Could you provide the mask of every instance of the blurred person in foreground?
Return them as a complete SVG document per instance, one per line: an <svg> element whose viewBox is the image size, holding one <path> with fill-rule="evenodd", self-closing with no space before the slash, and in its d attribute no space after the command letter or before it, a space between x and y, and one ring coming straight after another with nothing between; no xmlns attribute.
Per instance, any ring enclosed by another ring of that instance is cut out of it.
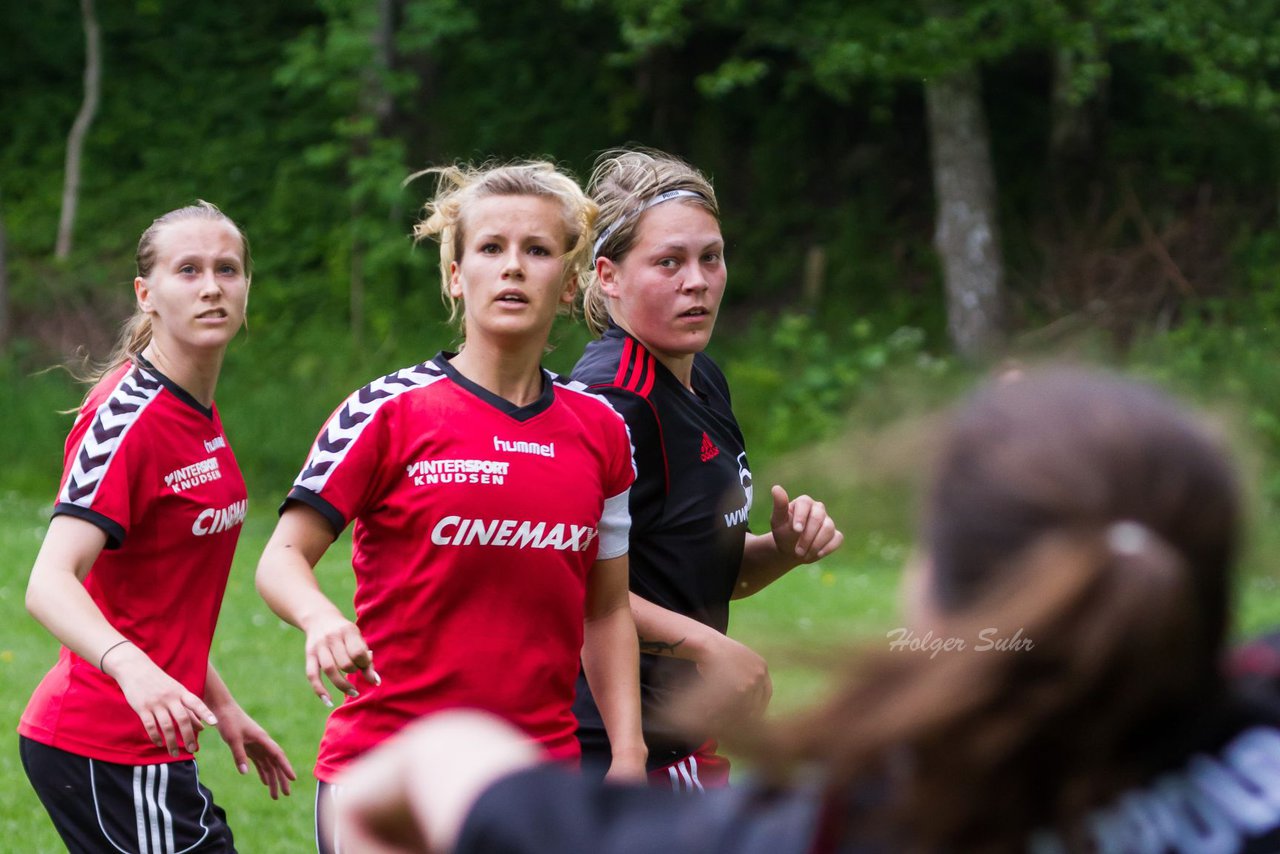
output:
<svg viewBox="0 0 1280 854"><path fill-rule="evenodd" d="M544 764L537 749L490 718L461 713L425 720L348 775L350 817L371 852L869 852L873 851L1208 852L1259 854L1280 850L1280 649L1273 636L1229 657L1226 651L1230 595L1239 540L1241 492L1227 454L1188 412L1149 386L1103 374L1056 368L989 384L954 414L927 494L917 554L904 577L906 627L889 633L890 647L853 657L829 702L782 722L740 730L737 746L756 758L761 772L752 784L690 800L647 789L601 785Z"/></svg>

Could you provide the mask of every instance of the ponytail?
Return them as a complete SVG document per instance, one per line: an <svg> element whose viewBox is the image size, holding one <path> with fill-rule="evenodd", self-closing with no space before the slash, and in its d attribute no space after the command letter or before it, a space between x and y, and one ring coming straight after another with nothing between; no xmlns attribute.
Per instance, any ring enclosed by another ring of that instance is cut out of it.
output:
<svg viewBox="0 0 1280 854"><path fill-rule="evenodd" d="M749 744L772 768L817 762L836 802L887 785L887 803L850 812L860 835L883 833L901 849L1021 849L1036 829L1078 830L1085 814L1160 767L1165 749L1177 749L1178 726L1215 691L1216 672L1185 563L1169 545L1137 522L1119 522L1106 528L1045 534L1000 571L1001 581L974 606L931 627L934 642L958 638L964 648L948 651L888 649L861 656L830 703Z"/></svg>

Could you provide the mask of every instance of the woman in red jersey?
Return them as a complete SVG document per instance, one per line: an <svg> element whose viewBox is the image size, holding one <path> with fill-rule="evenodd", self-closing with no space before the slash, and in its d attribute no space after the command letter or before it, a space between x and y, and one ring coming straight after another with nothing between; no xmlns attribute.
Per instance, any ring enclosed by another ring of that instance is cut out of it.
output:
<svg viewBox="0 0 1280 854"><path fill-rule="evenodd" d="M440 169L440 189L415 233L440 239L443 294L461 314L465 347L376 380L350 395L323 427L291 491L258 570L258 588L274 611L306 634L306 673L318 696L330 703L321 674L348 698L329 718L317 761L317 838L321 851L342 851L342 831L334 823L332 780L348 763L426 712L461 705L495 712L520 727L557 759L578 761L572 703L580 659L594 687L614 754L613 777L642 777L645 757L639 722L638 646L627 598L628 493L634 474L627 426L606 402L540 367L554 318L571 306L595 208L572 179L544 162L481 169ZM354 624L326 597L316 583L313 567L342 530L353 522Z"/></svg>
<svg viewBox="0 0 1280 854"><path fill-rule="evenodd" d="M210 646L246 506L245 486L214 406L214 392L226 348L244 322L251 270L248 242L239 228L212 204L201 202L158 217L142 235L137 251L136 312L122 333L120 345L87 395L66 444L65 469L52 521L31 573L26 599L28 609L63 645L58 662L39 684L18 725L24 768L70 851L234 851L232 835L209 790L200 784L193 756L203 726L216 726L243 774L251 761L273 798L289 792L294 773L282 749L237 704L209 659Z"/></svg>

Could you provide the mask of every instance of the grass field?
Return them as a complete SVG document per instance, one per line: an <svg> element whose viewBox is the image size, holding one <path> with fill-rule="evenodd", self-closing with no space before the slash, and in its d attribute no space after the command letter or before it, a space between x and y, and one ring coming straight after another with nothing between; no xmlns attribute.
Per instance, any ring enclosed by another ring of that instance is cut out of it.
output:
<svg viewBox="0 0 1280 854"><path fill-rule="evenodd" d="M222 610L213 651L214 660L241 704L283 745L301 778L292 797L273 803L252 774L244 779L235 772L229 753L213 731L204 733L200 755L201 777L227 811L241 851L268 854L314 850L311 833L314 780L310 774L327 709L313 695L302 673L302 635L273 616L253 589L253 568L274 522L274 500L258 499L251 504ZM860 570L845 558L798 570L753 600L734 604L734 635L781 662L775 668L776 708L794 707L814 698L822 683L816 673L797 662L797 653L826 645L832 638L877 632L892 619L896 569L884 561ZM49 504L13 492L0 494L0 678L7 689L0 701L0 850L51 852L64 850L21 770L14 727L36 683L56 659L58 644L26 614L23 601L27 575L44 533ZM349 540L345 539L330 550L318 570L322 585L336 602L350 605ZM884 547L884 553L895 558L902 547Z"/></svg>
<svg viewBox="0 0 1280 854"><path fill-rule="evenodd" d="M774 677L774 713L805 705L822 695L823 681L812 660L844 641L875 640L896 625L898 572L907 554L906 532L910 524L910 479L902 472L919 468L919 447L903 435L916 429L895 425L893 443L885 446L872 435L842 437L838 442L777 462L785 483L798 484L827 500L848 537L845 549L820 564L799 568L754 598L733 604L731 633L768 657ZM226 595L213 650L214 660L241 704L284 746L301 778L292 797L273 803L255 777L239 778L222 743L213 732L204 733L200 776L227 810L242 852L310 852L314 780L310 774L327 709L313 696L302 672L302 636L272 615L253 589L252 572L274 521L275 497L260 497L252 501ZM33 688L57 656L57 643L24 612L23 597L27 574L46 528L48 503L17 492L0 492L0 678L7 689L0 701L0 850L55 852L63 849L21 770L14 727ZM1264 534L1252 544L1241 589L1237 633L1250 634L1280 624L1280 599L1275 564L1266 556L1280 554L1280 533L1266 523L1254 525ZM321 583L336 603L350 604L349 539L343 537L317 568ZM766 484L779 473L758 469L756 484Z"/></svg>

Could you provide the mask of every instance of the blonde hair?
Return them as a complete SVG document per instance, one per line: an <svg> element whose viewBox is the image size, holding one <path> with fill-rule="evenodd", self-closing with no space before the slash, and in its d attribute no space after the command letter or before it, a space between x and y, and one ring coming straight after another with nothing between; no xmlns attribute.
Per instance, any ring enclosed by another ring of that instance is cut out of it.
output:
<svg viewBox="0 0 1280 854"><path fill-rule="evenodd" d="M590 239L597 209L572 176L546 161L520 161L508 164L460 165L431 168L411 175L407 181L428 173L438 175L435 197L424 205L424 217L413 228L415 243L430 238L439 242L442 302L450 309L449 321L459 321L459 328L465 336L465 327L459 319L459 301L450 292L451 266L463 253L467 210L478 200L498 196L523 196L552 199L561 205L567 244L563 255L565 281L584 272L590 247Z"/></svg>
<svg viewBox="0 0 1280 854"><path fill-rule="evenodd" d="M252 277L252 260L249 241L243 229L215 205L203 200L197 200L194 204L170 211L154 219L140 237L136 253L137 276L143 278L150 276L157 260L156 237L165 227L178 222L201 219L226 223L238 233L242 244L242 263L247 283ZM151 316L138 307L123 324L114 349L105 361L90 370L83 380L93 385L125 362L134 362L152 340L152 327Z"/></svg>
<svg viewBox="0 0 1280 854"><path fill-rule="evenodd" d="M588 193L599 207L595 239L604 238L591 258L606 257L619 264L635 245L640 221L648 203L660 195L674 191L686 191L697 195L681 198L681 203L695 204L704 209L718 221L720 217L718 203L710 180L694 167L679 158L659 150L647 148L624 148L606 151L597 158L588 186ZM597 337L607 328L610 318L605 297L592 268L583 283L583 311L588 326Z"/></svg>

